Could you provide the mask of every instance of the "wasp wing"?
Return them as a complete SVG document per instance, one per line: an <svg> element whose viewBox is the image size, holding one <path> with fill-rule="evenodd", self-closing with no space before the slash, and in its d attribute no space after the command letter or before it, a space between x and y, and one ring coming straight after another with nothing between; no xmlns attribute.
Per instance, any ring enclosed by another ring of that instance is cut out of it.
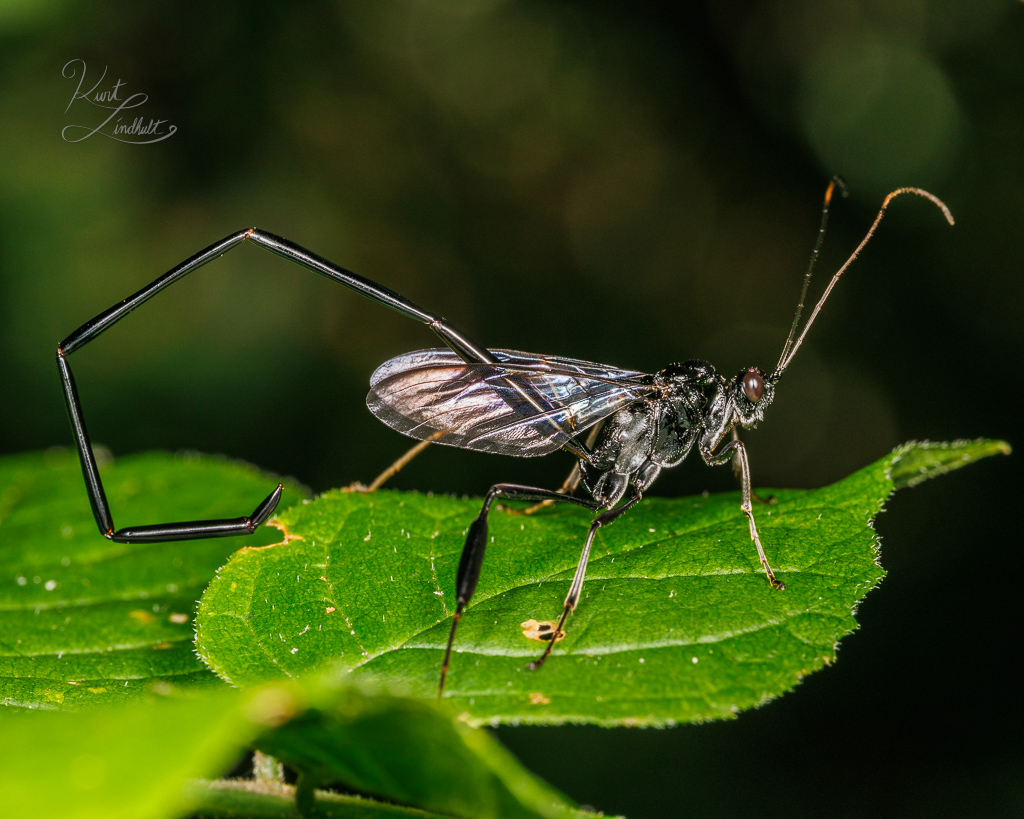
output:
<svg viewBox="0 0 1024 819"><path fill-rule="evenodd" d="M539 356L510 350L491 350L498 363L466 363L447 347L411 352L389 360L374 372L367 398L368 409L388 426L411 437L473 450L524 457L543 456L569 443L572 438L628 404L649 395L654 388L648 375L575 359Z"/></svg>

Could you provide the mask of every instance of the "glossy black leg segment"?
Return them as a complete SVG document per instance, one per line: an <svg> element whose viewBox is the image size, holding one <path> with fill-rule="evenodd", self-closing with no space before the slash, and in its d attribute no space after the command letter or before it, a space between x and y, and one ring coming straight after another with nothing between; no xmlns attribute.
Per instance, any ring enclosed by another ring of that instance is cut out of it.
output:
<svg viewBox="0 0 1024 819"><path fill-rule="evenodd" d="M450 630L438 688L438 698L442 698L455 634L462 613L474 594L479 578L486 549L488 533L488 514L493 503L499 496L512 500L569 502L595 511L600 507L596 502L570 496L546 489L510 484L499 484L492 487L485 499L479 515L470 525L460 560L456 578L456 610Z"/></svg>
<svg viewBox="0 0 1024 819"><path fill-rule="evenodd" d="M280 483L273 492L258 505L251 515L232 519L212 520L174 523L122 528L108 535L109 539L118 542L161 542L216 537L235 536L251 534L270 517L279 502L283 488Z"/></svg>
<svg viewBox="0 0 1024 819"><path fill-rule="evenodd" d="M73 375L61 349L58 348L56 360L60 373L65 401L88 494L96 522L101 533L109 538L113 532L113 522L87 431L82 417L81 408Z"/></svg>

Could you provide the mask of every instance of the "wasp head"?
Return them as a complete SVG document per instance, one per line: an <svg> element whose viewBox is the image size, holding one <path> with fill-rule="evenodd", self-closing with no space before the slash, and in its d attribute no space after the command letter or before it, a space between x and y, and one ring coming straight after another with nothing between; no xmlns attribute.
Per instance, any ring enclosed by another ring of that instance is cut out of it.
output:
<svg viewBox="0 0 1024 819"><path fill-rule="evenodd" d="M764 409L773 402L775 378L767 376L760 368L752 367L741 370L729 385L728 398L734 409L737 422L744 427L755 426L763 417Z"/></svg>

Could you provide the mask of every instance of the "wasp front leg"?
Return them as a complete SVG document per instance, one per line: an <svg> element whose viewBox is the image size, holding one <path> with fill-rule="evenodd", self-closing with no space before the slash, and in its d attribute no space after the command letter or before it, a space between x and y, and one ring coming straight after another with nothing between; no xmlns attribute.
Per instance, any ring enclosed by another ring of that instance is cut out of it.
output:
<svg viewBox="0 0 1024 819"><path fill-rule="evenodd" d="M772 494L762 498L751 487L751 497L752 501L762 505L775 505L778 499ZM732 460L732 467L734 476L738 482L742 480L742 466L739 455L734 453ZM732 441L739 441L739 436L737 430L733 426L732 433Z"/></svg>
<svg viewBox="0 0 1024 819"><path fill-rule="evenodd" d="M732 461L734 465L738 464L741 484L741 508L748 520L751 538L755 545L762 565L772 588L783 590L786 585L777 579L767 559L756 527L751 500L752 496L749 465L744 445L738 438L735 438L717 454L702 442L700 448L702 459L709 465L722 465Z"/></svg>

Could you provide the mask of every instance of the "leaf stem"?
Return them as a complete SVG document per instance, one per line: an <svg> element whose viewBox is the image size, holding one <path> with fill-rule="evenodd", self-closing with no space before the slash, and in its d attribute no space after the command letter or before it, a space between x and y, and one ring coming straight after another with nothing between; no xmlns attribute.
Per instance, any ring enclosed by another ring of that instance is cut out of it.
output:
<svg viewBox="0 0 1024 819"><path fill-rule="evenodd" d="M295 790L293 786L277 783L270 789L261 781L240 779L214 780L196 779L186 784L186 798L191 805L192 816L208 819L303 819L295 803ZM342 795L327 791L316 791L316 798L319 815L339 819L449 819L438 814L379 802L358 796Z"/></svg>

